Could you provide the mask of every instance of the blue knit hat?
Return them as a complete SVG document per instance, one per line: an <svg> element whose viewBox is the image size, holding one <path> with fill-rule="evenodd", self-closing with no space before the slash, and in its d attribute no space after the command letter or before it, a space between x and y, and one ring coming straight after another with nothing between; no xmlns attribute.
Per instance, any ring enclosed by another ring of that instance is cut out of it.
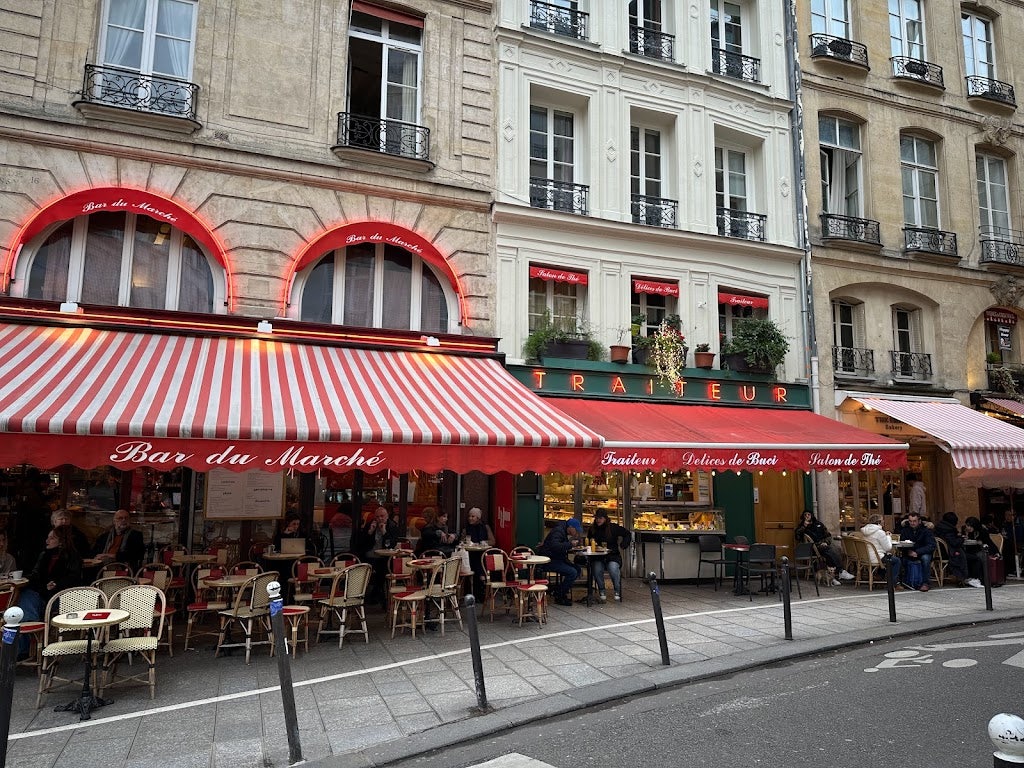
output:
<svg viewBox="0 0 1024 768"><path fill-rule="evenodd" d="M567 522L567 527L572 527L579 531L582 531L582 525L579 519L574 518L570 518Z"/></svg>

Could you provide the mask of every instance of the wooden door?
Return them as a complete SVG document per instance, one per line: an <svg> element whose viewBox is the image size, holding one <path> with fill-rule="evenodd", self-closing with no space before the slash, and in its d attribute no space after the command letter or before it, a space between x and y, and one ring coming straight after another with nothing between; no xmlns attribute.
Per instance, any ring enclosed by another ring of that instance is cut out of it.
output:
<svg viewBox="0 0 1024 768"><path fill-rule="evenodd" d="M767 472L762 475L753 475L755 499L754 510L757 541L787 547L779 550L779 556L786 555L792 558L795 541L794 531L805 506L803 490L803 479L800 472L788 473L784 477L781 472Z"/></svg>

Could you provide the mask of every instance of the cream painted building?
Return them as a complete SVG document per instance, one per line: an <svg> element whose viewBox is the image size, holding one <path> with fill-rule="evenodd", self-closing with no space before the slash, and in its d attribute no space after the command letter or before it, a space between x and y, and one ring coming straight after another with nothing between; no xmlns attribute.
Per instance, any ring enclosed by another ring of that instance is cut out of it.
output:
<svg viewBox="0 0 1024 768"><path fill-rule="evenodd" d="M921 474L925 483L932 517L955 510L962 519L980 511L977 491L954 482L959 472L942 440L899 419L861 407L863 397L921 405L929 401L971 404L989 394L985 356L1009 365L1021 363L1021 233L1024 208L1021 185L1022 124L1017 106L1019 75L1014 43L1024 35L1024 15L1016 2L946 4L906 0L862 4L814 2L798 2L799 51L802 76L816 339L820 361L821 411L911 442L909 471ZM908 492L905 473L859 473L823 478L819 502L825 521L859 527L870 512L905 512Z"/></svg>
<svg viewBox="0 0 1024 768"><path fill-rule="evenodd" d="M496 315L504 352L512 359L523 359L522 344L546 313L564 327L588 330L601 345L629 344L631 319L640 314L651 329L667 314L678 314L689 344L708 343L716 353L734 318L751 311L776 319L792 344L781 378L806 380L801 269L789 85L782 4L565 3L519 0L499 4L496 40L498 99L497 122L498 189L495 210L499 304Z"/></svg>

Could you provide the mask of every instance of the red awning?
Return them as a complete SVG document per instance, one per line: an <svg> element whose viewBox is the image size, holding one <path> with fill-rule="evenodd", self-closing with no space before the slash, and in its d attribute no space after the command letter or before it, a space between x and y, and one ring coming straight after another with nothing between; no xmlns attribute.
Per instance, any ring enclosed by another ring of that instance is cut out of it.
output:
<svg viewBox="0 0 1024 768"><path fill-rule="evenodd" d="M529 274L530 278L537 278L547 281L564 282L581 285L588 285L588 273L582 272L538 266L530 266Z"/></svg>
<svg viewBox="0 0 1024 768"><path fill-rule="evenodd" d="M662 281L649 280L641 278L633 278L633 291L637 293L643 293L657 295L679 297L679 285L677 281L670 282Z"/></svg>
<svg viewBox="0 0 1024 768"><path fill-rule="evenodd" d="M718 295L718 300L719 304L726 304L732 306L745 306L760 309L767 309L769 305L768 299L764 297L741 294L736 294L720 291Z"/></svg>
<svg viewBox="0 0 1024 768"><path fill-rule="evenodd" d="M497 359L411 351L384 351L298 344L267 339L162 335L80 327L53 327L0 324L0 466L28 462L45 468L60 465L170 468L175 467L279 470L441 471L577 471L594 463L602 439L514 380Z"/></svg>
<svg viewBox="0 0 1024 768"><path fill-rule="evenodd" d="M563 411L605 437L605 447L596 470L691 469L714 470L837 470L893 469L906 466L906 445L807 411L792 410L571 399L550 399Z"/></svg>

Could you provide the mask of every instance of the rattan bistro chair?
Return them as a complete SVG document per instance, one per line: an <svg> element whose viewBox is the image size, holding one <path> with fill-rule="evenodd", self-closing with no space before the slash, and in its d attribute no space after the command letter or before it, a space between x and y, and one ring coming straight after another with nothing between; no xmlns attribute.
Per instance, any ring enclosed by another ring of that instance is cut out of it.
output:
<svg viewBox="0 0 1024 768"><path fill-rule="evenodd" d="M279 573L275 570L253 576L238 590L231 608L220 612L220 630L215 657L225 648L245 647L245 659L247 666L250 662L252 645L271 645L271 653L273 651L269 618L269 606L270 598L266 588L270 582L279 580ZM245 634L244 641L231 643L225 642L228 627L237 624ZM257 628L263 628L268 639L253 642L253 637Z"/></svg>
<svg viewBox="0 0 1024 768"><path fill-rule="evenodd" d="M442 561L441 566L433 571L431 580L425 588L427 599L438 613L436 620L440 625L441 634L443 637L447 621L457 620L461 630L463 626L458 597L458 591L460 576L461 557L453 557ZM452 614L450 618L447 613L450 607Z"/></svg>
<svg viewBox="0 0 1024 768"><path fill-rule="evenodd" d="M127 610L130 616L117 626L117 636L104 644L100 652L104 655L103 670L103 687L134 681L148 682L151 700L155 697L156 674L156 656L163 632L166 603L166 597L159 588L149 585L134 585L125 587L114 594L109 601L109 608ZM146 669L121 677L116 677L118 663L129 654L138 654L146 663Z"/></svg>
<svg viewBox="0 0 1024 768"><path fill-rule="evenodd" d="M93 587L74 587L57 592L47 603L43 618L45 624L37 701L37 709L42 706L43 695L56 687L80 684L81 678L64 678L57 675L60 659L66 657L85 656L88 644L85 633L92 630L62 630L52 624L51 619L55 614L80 613L107 607L106 597L100 589Z"/></svg>
<svg viewBox="0 0 1024 768"><path fill-rule="evenodd" d="M373 570L372 564L358 563L335 573L328 597L319 601L321 612L321 618L317 635L318 643L322 635L339 634L339 650L346 636L353 634L362 634L368 644L368 633L364 609L365 598ZM353 615L358 621L360 629L349 628L349 620ZM338 630L329 629L332 614L338 622Z"/></svg>

